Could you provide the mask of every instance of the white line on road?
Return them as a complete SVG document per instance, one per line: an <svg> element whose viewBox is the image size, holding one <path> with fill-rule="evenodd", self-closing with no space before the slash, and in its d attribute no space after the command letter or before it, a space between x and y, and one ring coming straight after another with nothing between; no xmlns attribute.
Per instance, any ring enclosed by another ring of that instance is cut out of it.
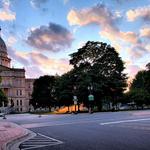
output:
<svg viewBox="0 0 150 150"><path fill-rule="evenodd" d="M57 141L59 144L62 144L63 142L59 140L55 139L51 137L49 137L45 135L38 133L40 135L51 140Z"/></svg>
<svg viewBox="0 0 150 150"><path fill-rule="evenodd" d="M27 148L20 148L23 150L28 150L38 148L50 146L56 145L63 144L63 142L59 140L55 139L51 137L49 137L45 135L38 133L37 132L37 136L40 135L40 136L50 140L49 142L45 142L41 141L39 143L39 139L36 143L36 141L31 141L31 142L29 141L33 139L30 139L26 141L25 140L23 144L22 142L22 146Z"/></svg>
<svg viewBox="0 0 150 150"><path fill-rule="evenodd" d="M145 121L146 121L150 120L150 118L143 118L145 119L141 119L127 120L116 121L110 122L100 123L100 125L104 125L115 124L123 123L132 122Z"/></svg>
<svg viewBox="0 0 150 150"><path fill-rule="evenodd" d="M70 125L77 124L92 123L99 122L100 120L101 119L98 119L94 120L86 120L80 121L68 122L60 123L62 122L56 123L51 124L53 123L51 122L41 123L37 123L25 124L20 125L25 128L34 128L38 127L53 126L59 126Z"/></svg>

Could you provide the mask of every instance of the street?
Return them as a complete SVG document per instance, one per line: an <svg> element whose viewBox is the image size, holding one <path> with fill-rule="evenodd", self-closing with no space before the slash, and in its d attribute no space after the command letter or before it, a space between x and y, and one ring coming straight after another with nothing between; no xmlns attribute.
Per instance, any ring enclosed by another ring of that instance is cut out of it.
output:
<svg viewBox="0 0 150 150"><path fill-rule="evenodd" d="M43 115L40 117L37 115L26 114L8 115L7 120L18 124L25 128L29 129L37 134L37 136L24 142L20 146L21 149L50 150L150 150L150 110L146 110L144 111L136 111L114 112L103 112L91 114L86 113L80 114L74 115L76 114L54 115Z"/></svg>

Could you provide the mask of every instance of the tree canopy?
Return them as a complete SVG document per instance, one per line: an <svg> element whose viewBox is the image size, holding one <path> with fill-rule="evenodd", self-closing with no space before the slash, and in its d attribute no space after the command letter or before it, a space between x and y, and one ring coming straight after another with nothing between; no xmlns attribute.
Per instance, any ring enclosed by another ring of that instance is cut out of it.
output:
<svg viewBox="0 0 150 150"><path fill-rule="evenodd" d="M124 68L124 64L119 55L114 48L109 45L106 44L106 43L89 41L81 48L79 48L77 52L71 54L70 64L74 66L73 73L74 71L74 83L78 86L79 92L79 96L82 100L86 100L85 95L87 96L88 90L87 92L87 87L89 86L93 86L93 94L94 94L97 105L101 104L100 103L100 99L104 98L103 97L111 95L111 97L117 96L121 95L124 90L126 86L126 74L123 73Z"/></svg>
<svg viewBox="0 0 150 150"><path fill-rule="evenodd" d="M77 96L78 100L78 103L82 103L87 106L89 105L88 96L91 92L94 96L94 103L98 107L100 111L102 105L102 101L105 100L111 101L115 104L118 97L122 96L123 91L125 90L126 84L126 78L127 80L126 74L123 73L124 68L124 64L119 55L115 49L109 45L105 43L99 42L88 41L83 47L78 49L77 52L70 54L70 64L73 65L73 69L61 76L56 78L52 76L45 76L41 77L34 82L34 86L31 103L34 106L38 105L43 106L52 105L53 100L57 99L56 104L68 106L73 104L73 96ZM52 94L53 87L55 87L55 93ZM89 86L92 89L88 89Z"/></svg>
<svg viewBox="0 0 150 150"><path fill-rule="evenodd" d="M131 86L130 90L135 89L142 89L147 90L150 94L150 70L142 70L144 71L139 71L136 75L131 85Z"/></svg>
<svg viewBox="0 0 150 150"><path fill-rule="evenodd" d="M3 93L2 89L0 89L0 107L3 106L3 102L5 105L8 103L8 99L4 92ZM0 78L0 84L1 86L1 82L2 80L0 76Z"/></svg>
<svg viewBox="0 0 150 150"><path fill-rule="evenodd" d="M126 94L128 95L128 99L131 101L129 102L133 101L135 102L137 106L143 106L144 104L146 105L150 105L150 69L149 69L150 64L149 62L146 66L147 70L143 70L138 72L133 80L131 84L130 91Z"/></svg>
<svg viewBox="0 0 150 150"><path fill-rule="evenodd" d="M40 78L35 80L33 87L32 99L30 100L30 104L31 104L35 107L51 107L54 103L55 100L54 95L55 89L54 91L55 83L55 78L56 77L52 76L44 75L46 76L41 76Z"/></svg>

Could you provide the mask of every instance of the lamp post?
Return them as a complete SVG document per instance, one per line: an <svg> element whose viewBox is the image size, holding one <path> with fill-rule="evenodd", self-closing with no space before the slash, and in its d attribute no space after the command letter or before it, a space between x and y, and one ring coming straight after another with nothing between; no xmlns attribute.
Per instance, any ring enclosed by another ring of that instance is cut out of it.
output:
<svg viewBox="0 0 150 150"><path fill-rule="evenodd" d="M5 112L6 114L5 110L4 101L3 104L3 110L4 112L3 119L7 119L5 115L6 115Z"/></svg>
<svg viewBox="0 0 150 150"><path fill-rule="evenodd" d="M76 86L72 87L74 88L74 94L73 99L75 107L75 114L77 114L77 104L78 100L76 94L75 96Z"/></svg>
<svg viewBox="0 0 150 150"><path fill-rule="evenodd" d="M112 111L115 111L115 101L116 95L115 94L117 90L114 88L110 88L110 90L112 93L112 100L113 98L112 107Z"/></svg>
<svg viewBox="0 0 150 150"><path fill-rule="evenodd" d="M90 93L88 97L89 103L89 113L93 113L93 105L94 99L94 95L92 94L93 86L88 86L88 89Z"/></svg>
<svg viewBox="0 0 150 150"><path fill-rule="evenodd" d="M40 119L41 115L41 111L40 113L41 109L41 108L40 106L40 110L37 111L37 113L39 111L38 115L39 114L38 116ZM38 104L36 101L36 110L38 107L37 108Z"/></svg>
<svg viewBox="0 0 150 150"><path fill-rule="evenodd" d="M54 108L55 110L56 106L55 95L55 88L53 87L51 92L52 92L51 96L52 94L52 105Z"/></svg>
<svg viewBox="0 0 150 150"><path fill-rule="evenodd" d="M9 111L13 112L14 110L14 102L12 98L11 98L10 102L10 106L11 110Z"/></svg>

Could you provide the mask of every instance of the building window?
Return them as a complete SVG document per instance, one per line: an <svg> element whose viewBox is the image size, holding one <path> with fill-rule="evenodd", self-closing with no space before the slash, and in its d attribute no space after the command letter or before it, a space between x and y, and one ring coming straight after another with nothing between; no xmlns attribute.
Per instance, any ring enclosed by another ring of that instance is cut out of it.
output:
<svg viewBox="0 0 150 150"><path fill-rule="evenodd" d="M20 111L22 111L22 108L20 108Z"/></svg>
<svg viewBox="0 0 150 150"><path fill-rule="evenodd" d="M20 95L21 97L22 93L22 90L18 90L17 89L16 94L18 97Z"/></svg>
<svg viewBox="0 0 150 150"><path fill-rule="evenodd" d="M20 95L22 95L22 90L20 90Z"/></svg>
<svg viewBox="0 0 150 150"><path fill-rule="evenodd" d="M16 92L17 97L19 94L18 89Z"/></svg>
<svg viewBox="0 0 150 150"><path fill-rule="evenodd" d="M19 104L18 99L17 101L17 107Z"/></svg>
<svg viewBox="0 0 150 150"><path fill-rule="evenodd" d="M20 106L22 106L22 100L20 100Z"/></svg>

